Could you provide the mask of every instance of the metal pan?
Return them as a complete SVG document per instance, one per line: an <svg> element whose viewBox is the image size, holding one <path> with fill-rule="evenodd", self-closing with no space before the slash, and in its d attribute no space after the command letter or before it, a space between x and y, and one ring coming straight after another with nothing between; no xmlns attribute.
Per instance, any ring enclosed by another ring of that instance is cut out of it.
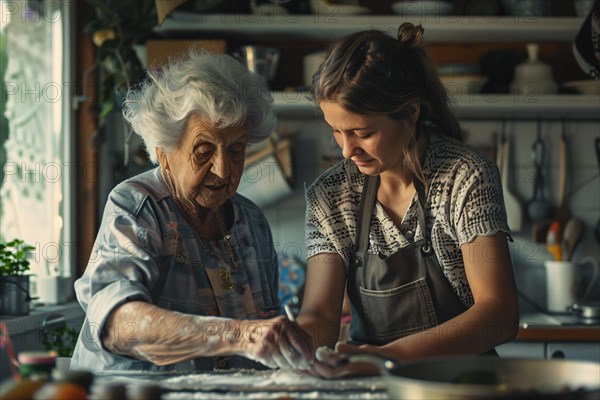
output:
<svg viewBox="0 0 600 400"><path fill-rule="evenodd" d="M427 360L401 365L370 356L350 356L351 361L368 361L378 366L385 380L388 392L391 398L419 399L586 399L598 399L600 395L600 363L556 359L548 360L483 357L461 357Z"/></svg>
<svg viewBox="0 0 600 400"><path fill-rule="evenodd" d="M587 319L600 319L600 303L582 303L578 304L574 304L567 310L580 318Z"/></svg>

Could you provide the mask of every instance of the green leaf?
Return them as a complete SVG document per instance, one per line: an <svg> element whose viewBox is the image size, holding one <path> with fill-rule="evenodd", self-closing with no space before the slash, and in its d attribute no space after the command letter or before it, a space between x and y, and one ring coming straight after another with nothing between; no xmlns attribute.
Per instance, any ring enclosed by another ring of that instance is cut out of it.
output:
<svg viewBox="0 0 600 400"><path fill-rule="evenodd" d="M102 107L100 111L100 116L104 118L106 118L114 108L114 101L107 100L102 103Z"/></svg>

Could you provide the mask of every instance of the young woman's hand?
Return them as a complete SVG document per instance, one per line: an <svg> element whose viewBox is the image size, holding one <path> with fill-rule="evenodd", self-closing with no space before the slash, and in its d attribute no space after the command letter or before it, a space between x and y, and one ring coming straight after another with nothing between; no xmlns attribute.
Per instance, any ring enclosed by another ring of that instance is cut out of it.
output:
<svg viewBox="0 0 600 400"><path fill-rule="evenodd" d="M373 355L378 353L378 347L366 345L356 346L340 342L336 346L335 351L325 347L318 348L316 352L316 360L311 369L307 371L310 375L328 379L342 378L352 376L370 376L379 375L379 369L375 364L364 361L350 362L348 356L352 354L368 354Z"/></svg>

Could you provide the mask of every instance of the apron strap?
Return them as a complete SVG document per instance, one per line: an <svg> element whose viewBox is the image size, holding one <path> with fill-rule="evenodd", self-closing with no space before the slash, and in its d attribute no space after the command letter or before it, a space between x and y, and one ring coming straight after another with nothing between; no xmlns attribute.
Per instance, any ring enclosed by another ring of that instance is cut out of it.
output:
<svg viewBox="0 0 600 400"><path fill-rule="evenodd" d="M417 178L413 179L413 184L416 190L418 198L418 202L417 213L418 223L421 228L423 237L425 242L421 249L422 254L426 256L433 254L433 249L431 239L431 232L427 228L425 222L425 215L424 213L426 201L427 196L426 191L424 184Z"/></svg>
<svg viewBox="0 0 600 400"><path fill-rule="evenodd" d="M363 266L369 245L369 235L371 216L373 208L375 204L377 191L379 184L379 176L373 176L365 175L365 180L358 212L356 241L355 242L355 254L351 261L351 270L354 267L359 268Z"/></svg>
<svg viewBox="0 0 600 400"><path fill-rule="evenodd" d="M379 184L379 176L372 176L366 175L359 207L357 225L357 234L355 244L355 255L351 262L351 267L360 267L364 265L364 261L369 247L369 235L371 216L373 208L375 204L377 191ZM426 256L433 254L433 246L432 248L430 233L426 226L424 213L426 200L426 190L424 184L418 179L414 179L413 182L417 193L418 201L417 213L418 223L421 228L423 236L425 242L421 249L422 254Z"/></svg>

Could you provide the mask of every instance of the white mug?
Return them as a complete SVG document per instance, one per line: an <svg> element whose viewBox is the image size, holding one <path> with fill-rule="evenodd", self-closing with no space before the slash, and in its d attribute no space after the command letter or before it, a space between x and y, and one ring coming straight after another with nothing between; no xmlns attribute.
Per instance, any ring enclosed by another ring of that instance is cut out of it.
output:
<svg viewBox="0 0 600 400"><path fill-rule="evenodd" d="M597 261L591 257L584 257L579 262L547 260L544 263L546 274L547 310L550 312L566 312L569 307L576 303L587 299L598 277L599 271L599 266ZM577 268L588 263L593 267L593 273L592 277L587 284L585 290L581 291L576 279L577 275Z"/></svg>

